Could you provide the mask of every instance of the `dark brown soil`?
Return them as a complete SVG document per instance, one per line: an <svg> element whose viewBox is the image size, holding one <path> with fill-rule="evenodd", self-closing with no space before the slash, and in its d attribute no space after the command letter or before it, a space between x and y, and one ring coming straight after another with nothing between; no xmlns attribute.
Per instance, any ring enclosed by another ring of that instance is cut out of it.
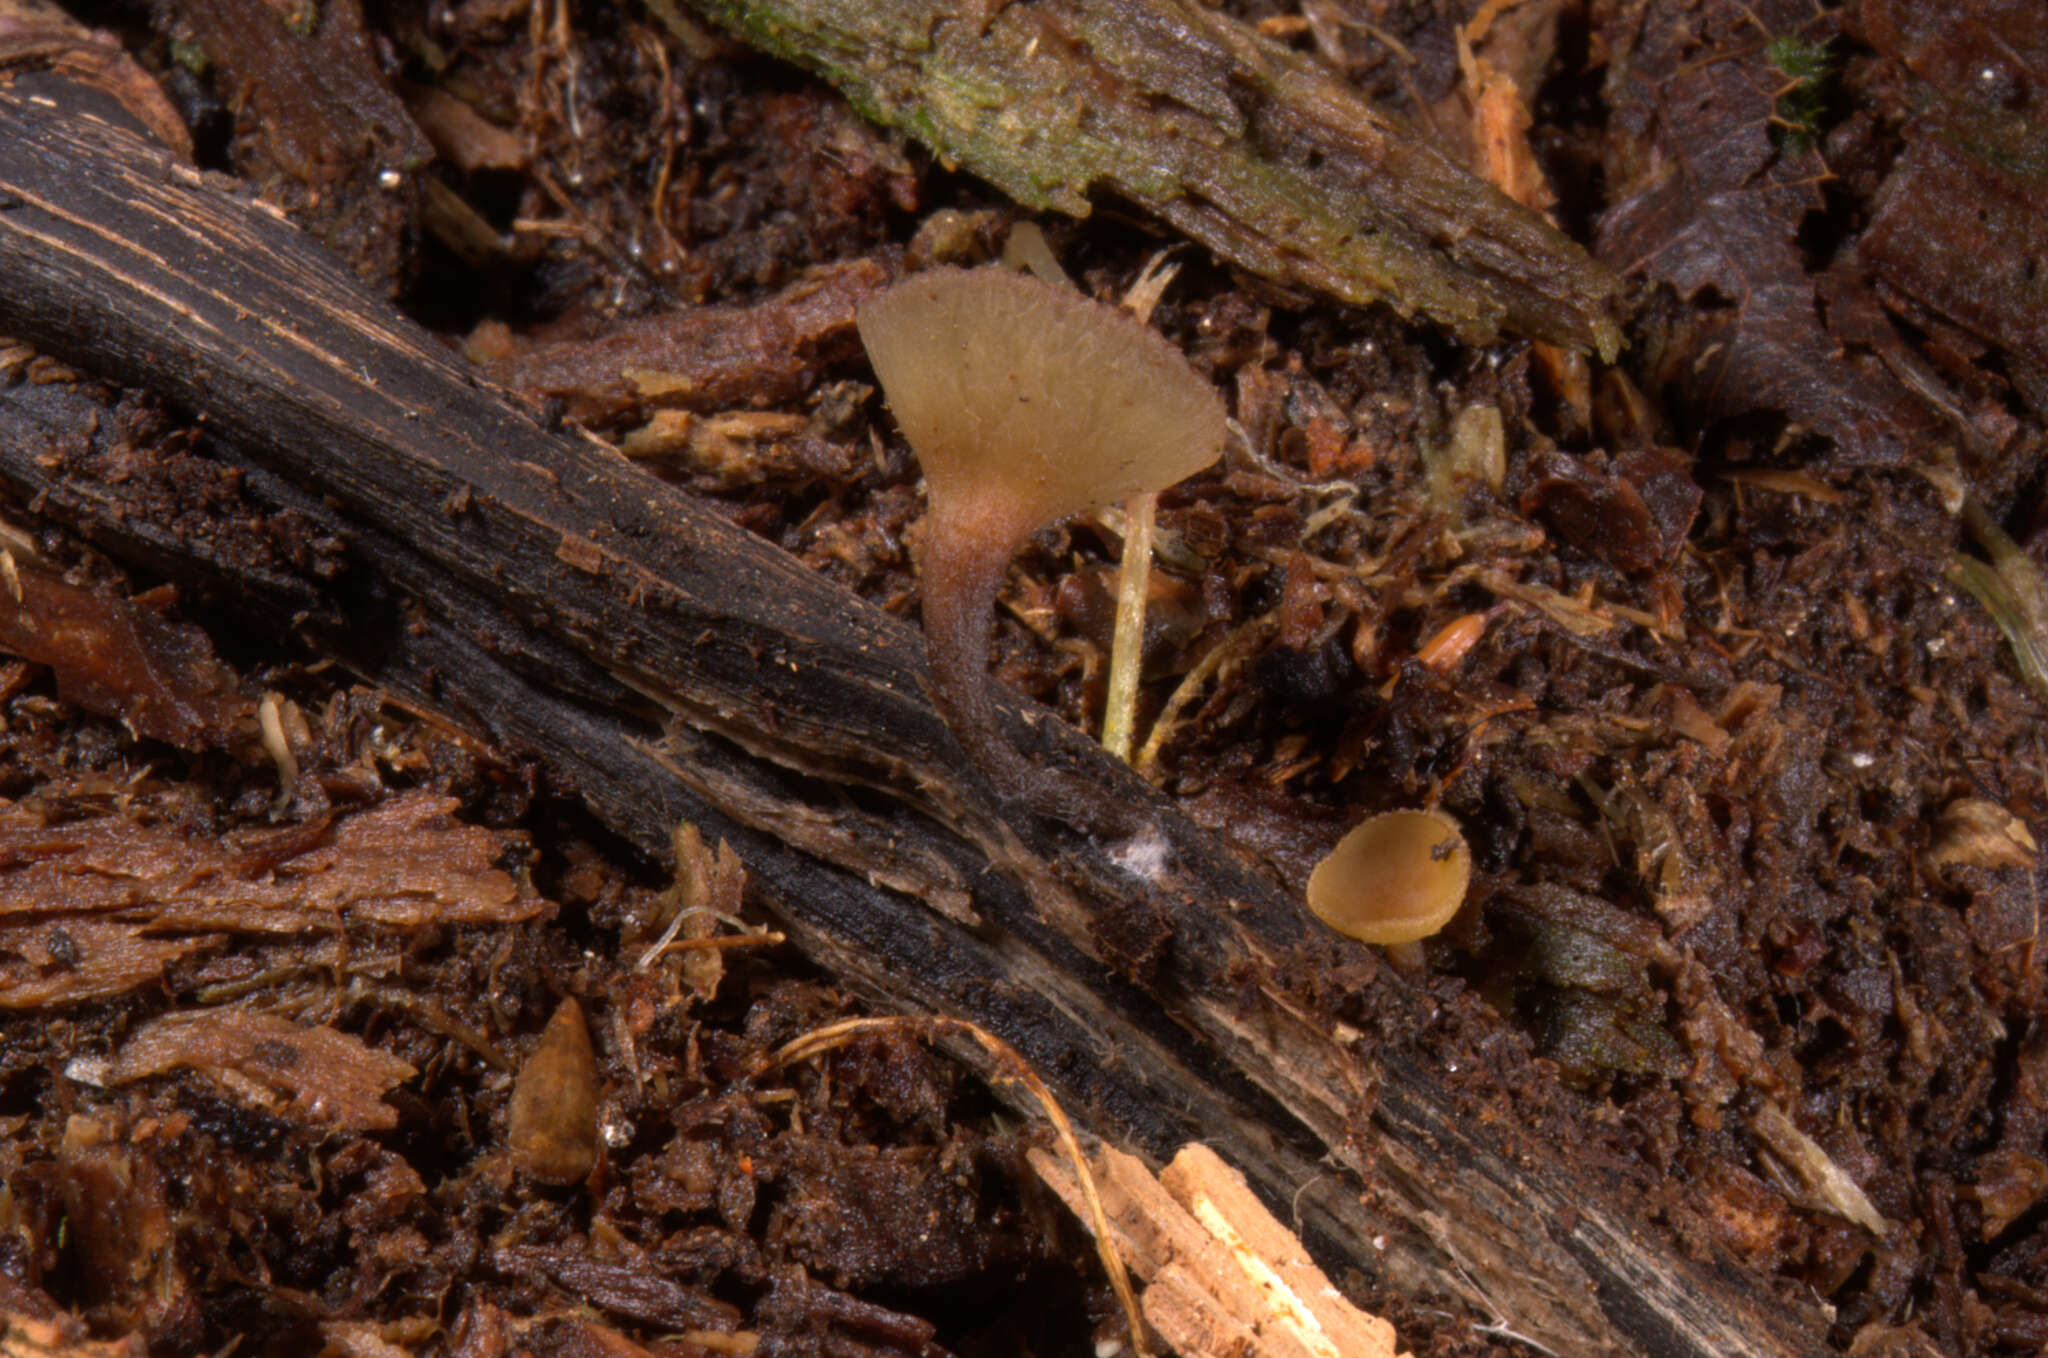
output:
<svg viewBox="0 0 2048 1358"><path fill-rule="evenodd" d="M1629 350L1611 366L1515 339L1475 348L1385 310L1345 308L1223 266L1118 205L1037 224L1082 289L1117 300L1159 251L1180 269L1150 317L1225 394L1241 432L1220 464L1165 496L1140 703L1138 769L1291 887L1364 814L1435 801L1465 824L1477 865L1467 910L1400 964L1444 998L1471 993L1661 1185L1650 1210L1686 1243L1833 1308L1832 1342L1851 1354L2048 1352L2048 1035L2043 1035L2035 839L2048 814L2043 699L1956 561L1997 551L1962 525L1967 501L2019 542L2002 578L2025 641L2047 402L2048 18L2030 3L1526 2L1506 8L1477 50L1529 97L1558 220L1632 281ZM208 872L250 879L401 794L445 797L412 833L478 855L473 874L435 889L474 905L460 924L379 914L360 885L333 927L293 933L211 895L178 938L0 928L0 1313L75 1312L100 1339L141 1331L160 1352L608 1351L814 1353L1064 1354L1115 1330L1086 1240L1022 1164L1033 1138L955 1067L905 1038L864 1038L813 1063L771 1067L777 1047L854 1009L789 950L747 941L635 966L690 889L745 924L735 867L704 847L674 889L499 754L210 616L211 653L157 610L103 602L148 587L50 531L35 546L80 589L45 604L122 643L185 705L109 715L88 681L112 660L8 646L0 768L6 867L95 833L126 863L204 846ZM508 3L329 5L322 68L347 72L353 123L294 94L250 32L266 4L166 3L102 13L188 118L202 160L258 186L480 363L723 506L734 520L893 614L916 615L919 477L849 330L852 299L909 265L987 258L1026 214L857 117L833 91L686 19L673 28L639 7ZM1003 593L995 676L1091 731L1101 724L1121 520L1098 515L1040 534ZM1457 33L1477 6L1324 1L1230 7L1469 152ZM142 1074L113 1061L163 1013L258 994L266 1012L338 1030L361 1079L381 1053L414 1071L339 1120L282 1077L257 1098L195 1050ZM506 1149L515 1075L564 997L589 1013L598 1057L598 1161L557 1185ZM1351 1278L1417 1355L1525 1352L1449 1302ZM256 698L276 690L307 723L295 800L251 732ZM176 417L109 395L167 460ZM0 342L5 383L64 377ZM659 394L617 375L633 367L691 375ZM1334 976L1323 1001L1338 1015L1366 1011ZM271 542L305 569L323 544Z"/></svg>

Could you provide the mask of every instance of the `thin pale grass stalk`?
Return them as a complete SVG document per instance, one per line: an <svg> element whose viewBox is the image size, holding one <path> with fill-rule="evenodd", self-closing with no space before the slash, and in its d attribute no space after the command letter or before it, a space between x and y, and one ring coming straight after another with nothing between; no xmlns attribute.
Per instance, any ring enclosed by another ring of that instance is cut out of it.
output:
<svg viewBox="0 0 2048 1358"><path fill-rule="evenodd" d="M1142 657L1157 500L1157 493L1146 493L1133 497L1126 506L1116 617L1101 742L1110 753L1128 763L1132 755L1136 700Z"/></svg>
<svg viewBox="0 0 2048 1358"><path fill-rule="evenodd" d="M965 1035L983 1049L997 1065L999 1073L1021 1084L1040 1104L1075 1175L1088 1209L1100 1261L1126 1315L1134 1358L1148 1358L1141 1313L1092 1175L1067 1115L1049 1089L1020 1054L1003 1040L968 1021L938 1016L917 1017L889 1016L845 1020L816 1029L785 1044L757 1071L757 1075L819 1056L866 1032L905 1032L929 1044L941 1032Z"/></svg>
<svg viewBox="0 0 2048 1358"><path fill-rule="evenodd" d="M1116 616L1102 738L1104 747L1122 761L1130 762L1134 736L1136 696L1141 668L1158 493L1146 491L1126 503ZM1150 258L1123 298L1122 305L1141 322L1149 324L1152 312L1178 272L1179 264L1166 264L1167 251L1161 250Z"/></svg>

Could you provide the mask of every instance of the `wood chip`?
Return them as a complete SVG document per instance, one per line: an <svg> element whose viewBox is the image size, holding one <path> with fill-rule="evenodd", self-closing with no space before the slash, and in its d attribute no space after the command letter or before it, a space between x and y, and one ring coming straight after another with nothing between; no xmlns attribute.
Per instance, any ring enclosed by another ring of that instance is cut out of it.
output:
<svg viewBox="0 0 2048 1358"><path fill-rule="evenodd" d="M1766 1101L1749 1121L1750 1129L1764 1145L1786 1165L1813 1205L1854 1222L1881 1238L1887 1234L1888 1224L1855 1180L1777 1106Z"/></svg>
<svg viewBox="0 0 2048 1358"><path fill-rule="evenodd" d="M372 924L396 928L519 921L548 907L531 887L496 865L522 839L454 821L455 799L414 791L353 815L309 821L256 839L192 839L130 816L106 815L50 826L35 808L0 806L0 1010L37 1008L119 995L155 980L180 958L212 946L228 933L328 933Z"/></svg>
<svg viewBox="0 0 2048 1358"><path fill-rule="evenodd" d="M106 1084L121 1084L181 1067L199 1070L241 1100L276 1115L355 1132L393 1129L398 1113L382 1101L383 1094L418 1073L408 1062L365 1045L357 1038L328 1027L302 1027L275 1016L234 1009L215 1009L169 1013L147 1024L125 1043L105 1074Z"/></svg>
<svg viewBox="0 0 2048 1358"><path fill-rule="evenodd" d="M92 1341L83 1323L66 1314L46 1321L6 1309L0 1312L0 1358L143 1358L149 1350L142 1334L130 1334L108 1342Z"/></svg>
<svg viewBox="0 0 2048 1358"><path fill-rule="evenodd" d="M2011 869L2032 870L2038 847L2025 823L1999 803L1982 798L1967 797L1949 802L1936 820L1931 843L1920 855L1921 864L1934 873L1956 865L1992 871Z"/></svg>
<svg viewBox="0 0 2048 1358"><path fill-rule="evenodd" d="M1264 1208L1241 1175L1205 1146L1191 1143L1156 1179L1137 1158L1105 1145L1092 1157L1097 1186L1126 1262L1147 1285L1140 1301L1146 1321L1183 1358L1238 1355L1242 1358L1401 1358L1392 1325L1355 1307L1336 1290L1296 1238ZM1029 1156L1038 1175L1082 1217L1078 1187L1063 1160L1036 1149Z"/></svg>
<svg viewBox="0 0 2048 1358"><path fill-rule="evenodd" d="M325 932L369 924L401 927L508 922L532 918L547 905L530 887L496 865L501 856L521 843L517 837L462 824L454 818L456 799L414 791L336 821L306 847L274 863L233 841L188 839L164 827L113 814L48 827L34 810L14 805L0 810L0 924L19 917L117 915L123 921L144 922L154 934L205 931L268 933Z"/></svg>
<svg viewBox="0 0 2048 1358"><path fill-rule="evenodd" d="M120 995L155 980L174 962L217 941L217 936L203 935L172 939L146 937L146 924L97 919L66 918L39 920L0 920L0 1009L37 1009Z"/></svg>
<svg viewBox="0 0 2048 1358"><path fill-rule="evenodd" d="M108 598L37 571L16 568L9 570L0 597L0 650L51 667L62 699L91 711L120 718L135 733L194 751L248 745L255 705L235 691L233 674L214 657L209 639L196 627L167 619L141 601Z"/></svg>

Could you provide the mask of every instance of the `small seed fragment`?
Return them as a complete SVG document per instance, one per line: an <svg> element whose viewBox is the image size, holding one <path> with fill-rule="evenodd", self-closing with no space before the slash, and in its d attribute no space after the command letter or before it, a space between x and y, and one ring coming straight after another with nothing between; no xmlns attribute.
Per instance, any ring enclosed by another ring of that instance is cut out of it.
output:
<svg viewBox="0 0 2048 1358"><path fill-rule="evenodd" d="M508 1120L508 1143L517 1166L531 1177L552 1184L571 1184L588 1176L596 1161L598 1146L598 1071L583 1011L575 998L565 998L521 1067L514 1084Z"/></svg>

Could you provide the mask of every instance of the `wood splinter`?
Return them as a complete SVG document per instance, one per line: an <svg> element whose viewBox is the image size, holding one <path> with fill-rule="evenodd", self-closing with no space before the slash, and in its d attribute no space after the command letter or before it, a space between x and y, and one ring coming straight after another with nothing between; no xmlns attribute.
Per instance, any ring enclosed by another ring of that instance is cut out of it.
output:
<svg viewBox="0 0 2048 1358"><path fill-rule="evenodd" d="M1103 1143L1092 1158L1095 1182L1123 1258L1146 1284L1139 1303L1144 1319L1162 1339L1185 1358L1231 1353L1249 1358L1402 1358L1392 1325L1351 1305L1310 1258L1298 1238L1271 1215L1240 1175L1207 1146L1192 1142L1155 1178L1138 1158ZM1042 1149L1028 1153L1035 1172L1086 1222L1091 1222L1068 1164Z"/></svg>

